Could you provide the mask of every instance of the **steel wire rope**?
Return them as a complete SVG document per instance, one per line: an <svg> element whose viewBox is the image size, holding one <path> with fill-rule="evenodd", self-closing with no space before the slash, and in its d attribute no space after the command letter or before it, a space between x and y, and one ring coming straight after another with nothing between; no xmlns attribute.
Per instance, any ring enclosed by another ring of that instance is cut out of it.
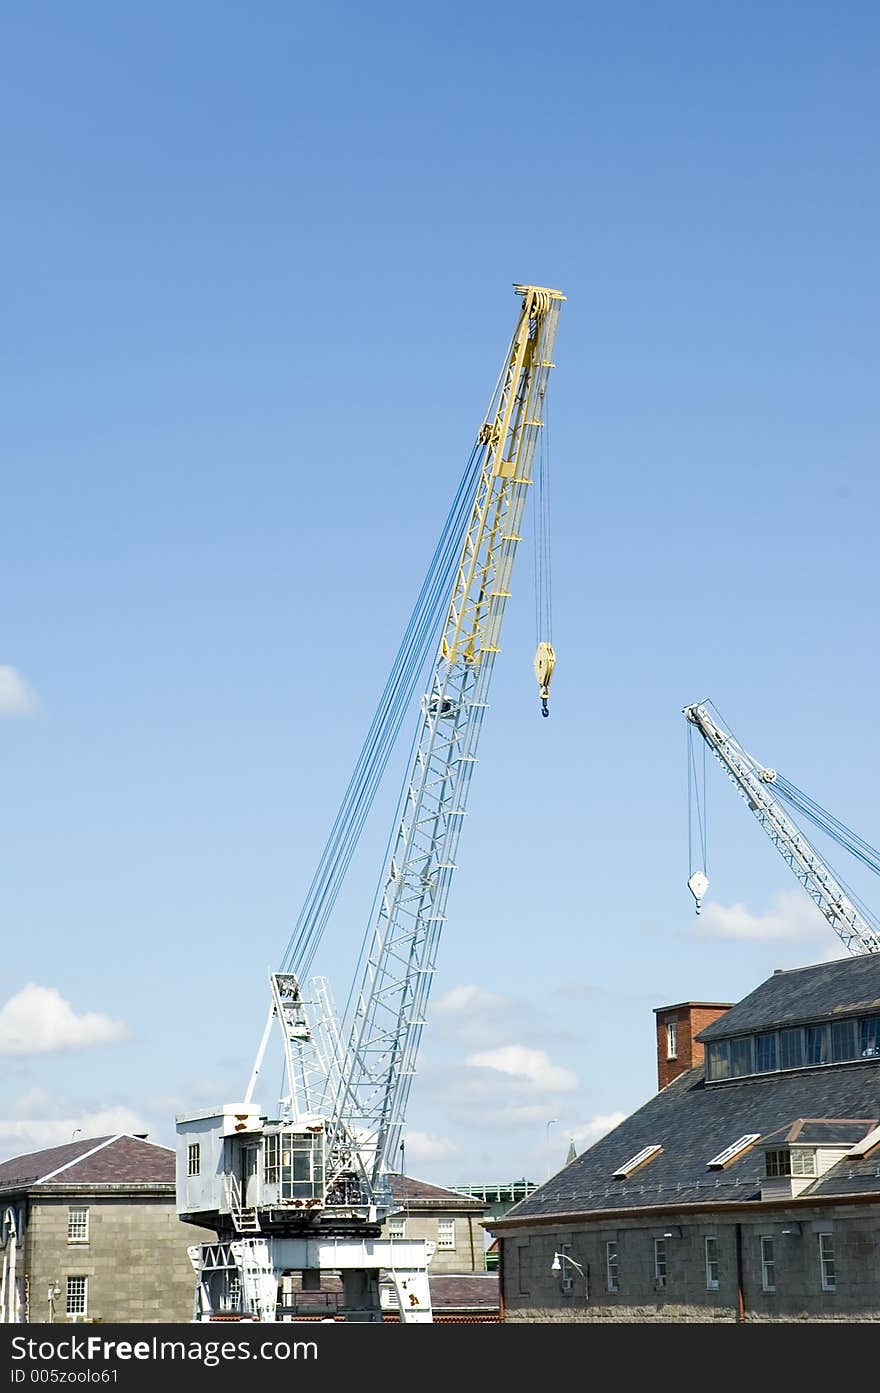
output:
<svg viewBox="0 0 880 1393"><path fill-rule="evenodd" d="M781 775L777 775L776 785L782 798L807 818L876 874L880 875L880 852L848 827L809 796Z"/></svg>
<svg viewBox="0 0 880 1393"><path fill-rule="evenodd" d="M550 511L550 430L549 413L545 395L537 407L543 414L533 506L534 517L533 560L535 588L535 644L545 641L552 645L552 589Z"/></svg>
<svg viewBox="0 0 880 1393"><path fill-rule="evenodd" d="M443 603L457 565L483 451L478 441L471 452L403 638L370 725L369 730L282 960L282 970L308 971L358 841L419 676L430 652L431 642L442 617Z"/></svg>
<svg viewBox="0 0 880 1393"><path fill-rule="evenodd" d="M880 853L809 796L776 771L775 778L767 787L776 789L781 800L800 813L876 874L880 875ZM880 937L880 920L835 868L826 859L824 863L874 932ZM704 705L713 709L728 733L728 738L736 745L740 755L756 774L760 775L764 767L745 751L733 732L732 727L713 701L705 701Z"/></svg>
<svg viewBox="0 0 880 1393"><path fill-rule="evenodd" d="M453 583L471 513L476 484L482 469L486 443L479 438L474 444L386 685L378 704L365 741L281 962L282 970L308 974L365 823L421 671L426 667L432 636L439 626ZM513 346L512 340L490 397L484 421L494 420Z"/></svg>

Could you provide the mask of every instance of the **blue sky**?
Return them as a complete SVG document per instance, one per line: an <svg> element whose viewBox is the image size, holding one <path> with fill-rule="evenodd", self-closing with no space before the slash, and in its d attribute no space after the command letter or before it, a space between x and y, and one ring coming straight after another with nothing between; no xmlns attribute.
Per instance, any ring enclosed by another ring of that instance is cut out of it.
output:
<svg viewBox="0 0 880 1393"><path fill-rule="evenodd" d="M268 970L278 965L500 365L517 310L513 281L556 285L566 293L551 384L555 675L551 720L540 720L531 669L534 638L530 544L520 550L409 1116L408 1170L444 1184L546 1175L656 1088L652 1008L684 999L738 1000L773 970L834 955L839 945L716 767L709 770L711 891L698 921L688 890L684 704L711 697L747 746L876 844L876 568L880 13L870 4L506 4L115 4L8 6L0 24L3 47L3 525L0 588L3 981L0 1005L0 1155L122 1127L173 1144L175 1111L239 1097L262 1029ZM345 1000L403 766L402 750L319 963Z"/></svg>

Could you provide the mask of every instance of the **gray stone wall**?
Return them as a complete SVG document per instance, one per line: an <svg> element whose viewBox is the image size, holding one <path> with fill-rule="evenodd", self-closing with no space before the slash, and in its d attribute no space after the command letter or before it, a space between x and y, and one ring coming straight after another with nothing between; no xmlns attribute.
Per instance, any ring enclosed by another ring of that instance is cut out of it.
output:
<svg viewBox="0 0 880 1393"><path fill-rule="evenodd" d="M647 1227L630 1220L604 1225L590 1224L504 1235L502 1264L505 1319L509 1321L665 1321L736 1322L738 1316L737 1228L740 1242L744 1319L751 1322L880 1320L880 1206L851 1206L786 1215L731 1217L671 1216L668 1222ZM829 1291L822 1288L819 1254L819 1232L832 1233L837 1289ZM760 1237L773 1239L775 1291L763 1290ZM718 1245L718 1288L707 1287L705 1237L714 1236ZM620 1290L609 1293L606 1275L606 1243L617 1243ZM659 1283L654 1272L654 1240L666 1234L666 1284ZM556 1250L564 1250L588 1275L588 1296L582 1276L565 1261L559 1273L550 1271Z"/></svg>
<svg viewBox="0 0 880 1393"><path fill-rule="evenodd" d="M438 1224L440 1219L454 1219L455 1229L455 1249L436 1248L430 1267L431 1272L437 1274L457 1274L485 1270L484 1238L480 1220L471 1216L451 1215L447 1213L419 1214L410 1212L405 1215L406 1225L406 1235L407 1239L438 1241ZM390 1221L386 1220L383 1230L383 1237L388 1236Z"/></svg>
<svg viewBox="0 0 880 1393"><path fill-rule="evenodd" d="M188 1245L214 1240L215 1234L178 1221L173 1200L148 1197L92 1200L85 1196L61 1197L32 1201L25 1238L24 1263L29 1285L30 1321L45 1322L49 1319L48 1287L60 1286L54 1318L57 1323L71 1323L65 1312L67 1276L88 1276L88 1320L108 1322L185 1322L192 1319L195 1278L186 1250ZM89 1210L89 1242L68 1244L68 1206L85 1205Z"/></svg>

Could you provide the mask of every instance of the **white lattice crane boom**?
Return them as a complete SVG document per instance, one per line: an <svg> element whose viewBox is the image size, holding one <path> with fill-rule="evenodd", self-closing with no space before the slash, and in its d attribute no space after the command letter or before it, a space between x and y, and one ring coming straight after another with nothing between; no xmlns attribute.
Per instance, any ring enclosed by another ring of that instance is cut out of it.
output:
<svg viewBox="0 0 880 1393"><path fill-rule="evenodd" d="M406 1113L488 695L543 417L562 293L544 287L516 285L522 304L498 383L471 457L474 485L442 623L440 639L420 706L412 757L403 785L385 869L343 1020L338 1022L327 982L306 976L316 930L306 915L290 961L271 977L271 1005L244 1103L178 1118L178 1210L185 1219L215 1227L220 1242L193 1253L204 1311L227 1299L231 1273L238 1273L239 1299L270 1320L272 1275L286 1268L330 1266L365 1279L382 1265L397 1272L403 1319L425 1319L427 1250L412 1243L408 1255L398 1245L396 1266L376 1246L377 1226L392 1206L389 1179ZM253 1100L274 1022L281 1029L286 1087L277 1117L264 1116ZM547 635L540 641L534 664L544 715L555 656ZM334 846L350 847L355 815L342 822ZM201 1146L210 1152L210 1178L201 1181ZM327 897L319 872L314 901L320 908ZM359 770L355 788L370 780Z"/></svg>
<svg viewBox="0 0 880 1393"><path fill-rule="evenodd" d="M834 873L790 817L772 791L778 780L777 771L760 765L710 713L705 705L697 703L684 708L684 716L699 732L772 842L850 953L856 955L880 952L880 936L864 914L857 907ZM702 871L696 871L689 882L698 906L708 883Z"/></svg>

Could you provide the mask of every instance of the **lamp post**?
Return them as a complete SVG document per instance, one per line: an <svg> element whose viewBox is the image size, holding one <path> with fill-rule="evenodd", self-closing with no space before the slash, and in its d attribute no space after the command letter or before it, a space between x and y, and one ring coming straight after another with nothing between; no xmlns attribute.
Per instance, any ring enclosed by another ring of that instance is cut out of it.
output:
<svg viewBox="0 0 880 1393"><path fill-rule="evenodd" d="M545 1143L547 1154L548 1176L554 1175L554 1169L550 1160L549 1150L550 1146L550 1129L559 1120L554 1118L547 1121L545 1131Z"/></svg>
<svg viewBox="0 0 880 1393"><path fill-rule="evenodd" d="M589 1299L588 1279L586 1270L576 1261L566 1253L557 1251L554 1255L550 1270L555 1273L562 1272L562 1263L568 1263L579 1273L584 1282L584 1300L586 1305Z"/></svg>

